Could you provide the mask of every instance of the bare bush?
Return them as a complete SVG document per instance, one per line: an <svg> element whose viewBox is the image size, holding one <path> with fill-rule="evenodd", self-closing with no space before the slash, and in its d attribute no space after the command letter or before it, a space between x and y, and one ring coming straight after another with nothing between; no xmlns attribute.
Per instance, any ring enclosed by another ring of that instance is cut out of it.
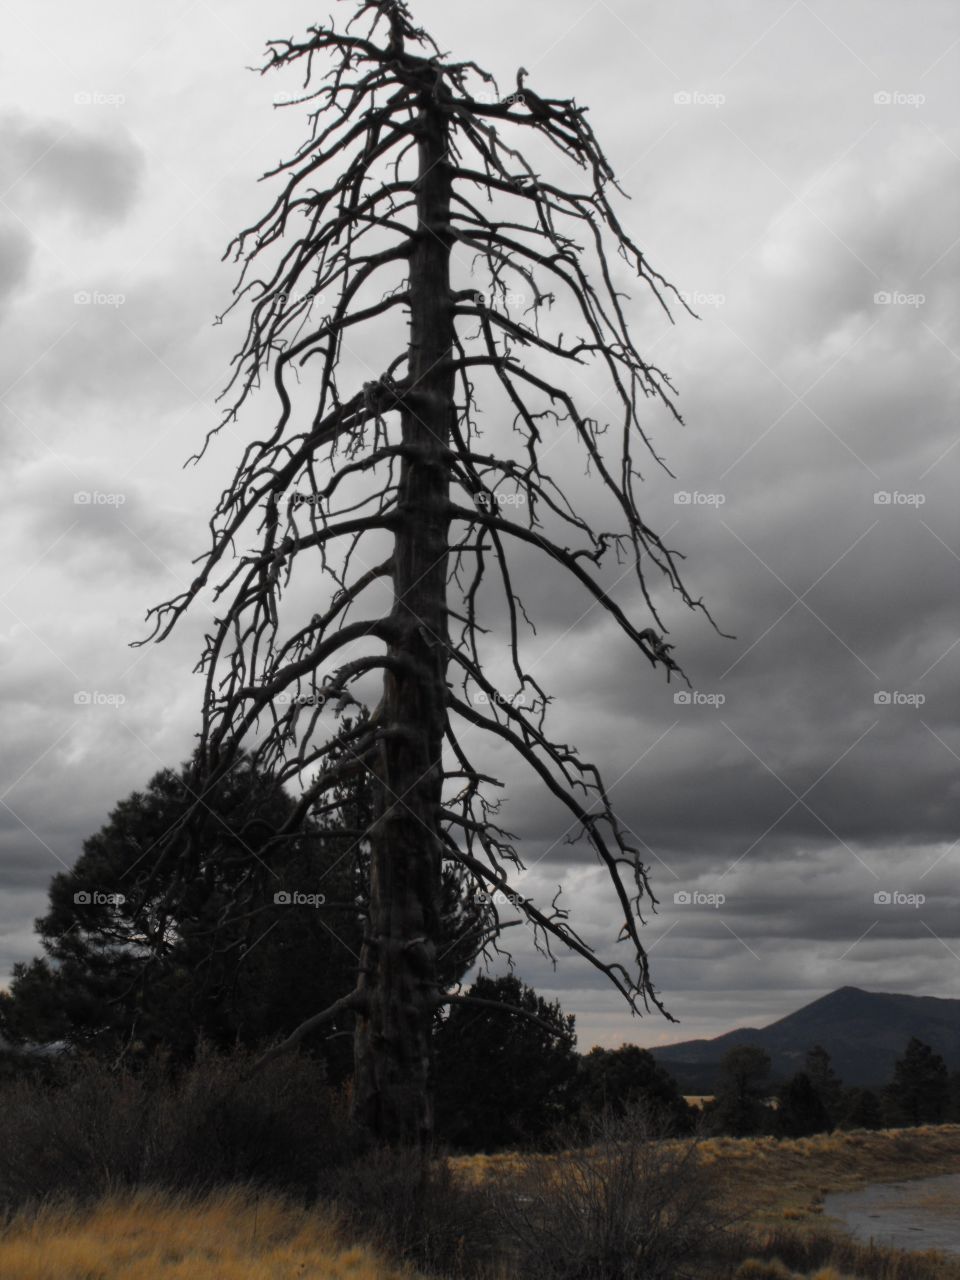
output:
<svg viewBox="0 0 960 1280"><path fill-rule="evenodd" d="M333 1172L328 1193L350 1231L399 1262L406 1262L429 1274L462 1277L491 1275L500 1245L495 1201L488 1191L457 1178L444 1157L429 1157L415 1148L395 1149L375 1148L353 1164Z"/></svg>
<svg viewBox="0 0 960 1280"><path fill-rule="evenodd" d="M503 1198L502 1213L518 1272L531 1280L670 1280L688 1273L683 1268L709 1255L719 1244L730 1219L717 1205L713 1174L699 1162L697 1138L668 1140L662 1123L638 1106L617 1117L606 1111L592 1125L591 1147L564 1150L553 1156L531 1160Z"/></svg>
<svg viewBox="0 0 960 1280"><path fill-rule="evenodd" d="M0 1146L0 1207L5 1211L53 1197L89 1201L122 1188L151 1185L198 1192L233 1183L247 1183L313 1198L325 1170L356 1158L359 1142L340 1102L324 1084L322 1068L307 1059L293 1058L250 1075L251 1055L202 1053L191 1068L172 1077L159 1060L137 1074L112 1071L99 1061L82 1059L63 1066L53 1081L25 1079L7 1083L0 1091L4 1117L4 1141Z"/></svg>

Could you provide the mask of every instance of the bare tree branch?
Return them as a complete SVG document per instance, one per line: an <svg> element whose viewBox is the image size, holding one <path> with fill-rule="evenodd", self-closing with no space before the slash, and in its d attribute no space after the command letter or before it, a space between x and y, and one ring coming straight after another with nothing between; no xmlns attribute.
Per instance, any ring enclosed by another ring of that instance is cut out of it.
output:
<svg viewBox="0 0 960 1280"><path fill-rule="evenodd" d="M643 912L657 905L639 849L632 845L596 767L549 733L551 699L525 656L525 626L534 624L517 585L518 556L534 554L578 588L653 667L685 679L652 594L664 582L685 607L711 616L683 585L679 560L641 516L636 489L643 455L664 469L640 412L646 402L680 423L669 376L643 359L631 338L620 274L627 268L669 317L669 300L686 305L622 227L610 199L620 188L585 115L573 100L542 98L519 69L516 92L501 100L494 78L474 64L445 58L399 0L360 0L348 26L315 25L305 39L272 41L263 72L299 68L312 136L268 175L282 185L268 212L228 246L241 271L229 311L247 301L250 320L227 387L228 406L197 457L270 374L280 410L267 437L250 442L210 521L211 543L191 588L149 612L153 638L163 639L198 594L211 588L223 606L197 667L206 678L195 787L200 798L254 737L254 763L303 788L295 815L276 836L283 840L352 775L371 778L378 797L376 819L365 834L372 851L370 913L357 990L334 1007L358 1011L356 1096L369 1124L383 1134L426 1133L430 1019L441 995L436 980L437 888L443 859L460 863L480 885L504 887L524 865L511 837L496 824L498 785L479 755L474 765L456 731L465 722L484 741L508 745L569 812L608 875L633 955L630 966L606 962L576 933L558 900L520 907L538 946L570 948L606 974L634 1012L664 1008L654 989L642 940ZM587 505L548 466L550 448L566 431L576 443L609 526L595 529ZM511 692L488 674L484 641L494 585L505 609ZM335 722L371 673L382 673L383 697L374 715L338 741ZM518 144L526 136L563 157L581 177L567 189L542 178ZM480 406L488 399L506 412L519 448L481 446ZM611 421L596 419L562 373L602 378L612 394ZM625 565L653 626L636 620L609 582ZM298 587L326 577L331 597L306 619ZM394 598L363 621L348 621L349 611L387 583ZM391 316L407 316L409 333L392 351ZM357 387L360 350L379 363Z"/></svg>

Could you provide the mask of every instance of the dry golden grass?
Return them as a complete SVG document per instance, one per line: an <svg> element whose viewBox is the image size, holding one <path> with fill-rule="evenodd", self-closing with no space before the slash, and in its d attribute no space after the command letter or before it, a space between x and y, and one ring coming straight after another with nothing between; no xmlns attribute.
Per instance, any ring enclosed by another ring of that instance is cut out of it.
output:
<svg viewBox="0 0 960 1280"><path fill-rule="evenodd" d="M776 1259L771 1261L750 1259L743 1263L736 1273L735 1280L854 1280L854 1278L843 1275L832 1267L821 1268L811 1275L807 1276L794 1272Z"/></svg>
<svg viewBox="0 0 960 1280"><path fill-rule="evenodd" d="M418 1273L393 1266L369 1247L353 1244L329 1212L303 1209L278 1197L239 1188L196 1199L149 1191L109 1198L90 1210L54 1206L14 1219L0 1234L0 1276L7 1280L255 1280L418 1280ZM894 1181L960 1171L960 1124L907 1130L844 1133L797 1140L717 1138L701 1143L700 1158L720 1174L724 1197L739 1209L753 1250L764 1255L742 1263L737 1280L850 1280L867 1276L889 1280L960 1279L960 1262L898 1263L885 1254L844 1245L823 1218L820 1201L825 1191L850 1189L868 1182ZM534 1161L551 1159L510 1154L460 1158L451 1162L470 1183L498 1180ZM790 1269L772 1255L781 1251L772 1241L837 1239L818 1255L793 1249L794 1268L802 1257L809 1258L806 1269ZM842 1266L809 1269L812 1261L838 1261Z"/></svg>
<svg viewBox="0 0 960 1280"><path fill-rule="evenodd" d="M717 1166L725 1195L756 1225L771 1226L784 1221L812 1220L822 1230L820 1201L826 1192L853 1189L864 1184L960 1172L960 1124L889 1130L838 1132L801 1139L751 1138L740 1139L725 1137L706 1139L700 1145L700 1157L707 1166ZM519 1170L530 1160L550 1158L506 1153L454 1158L450 1164L471 1182L502 1178Z"/></svg>
<svg viewBox="0 0 960 1280"><path fill-rule="evenodd" d="M701 1158L719 1168L724 1193L732 1202L740 1206L754 1226L770 1226L782 1221L805 1222L819 1231L823 1229L822 1198L827 1192L849 1190L866 1184L960 1172L960 1124L891 1130L840 1132L793 1140L716 1138L702 1143Z"/></svg>
<svg viewBox="0 0 960 1280"><path fill-rule="evenodd" d="M745 1280L847 1280L852 1276L902 1280L935 1276L940 1280L960 1280L960 1260L913 1255L916 1263L891 1251L861 1249L844 1234L840 1226L823 1216L822 1199L827 1192L853 1189L869 1183L901 1180L960 1172L960 1124L895 1130L841 1132L795 1140L714 1138L700 1143L700 1158L719 1175L722 1199L736 1216L746 1237L767 1255L771 1241L837 1241L836 1253L847 1263L842 1269L794 1270L774 1258L750 1259L739 1274ZM506 1153L502 1155L465 1157L451 1161L462 1176L475 1183L504 1178L532 1159L550 1159Z"/></svg>
<svg viewBox="0 0 960 1280"><path fill-rule="evenodd" d="M229 1190L197 1201L154 1191L107 1199L89 1211L56 1206L14 1220L0 1235L0 1275L6 1280L177 1280L303 1280L319 1276L327 1280L416 1280L416 1272L393 1268L366 1247L352 1247L341 1241L335 1220L321 1212L301 1209L274 1196L257 1195L245 1190Z"/></svg>
<svg viewBox="0 0 960 1280"><path fill-rule="evenodd" d="M822 1192L846 1189L869 1182L960 1172L960 1124L901 1129L840 1131L799 1139L717 1137L705 1139L699 1144L701 1159L708 1165L718 1164L725 1179L739 1179L762 1170L763 1181L775 1174L779 1183L794 1174L801 1176L804 1185ZM513 1152L455 1157L449 1163L474 1182L516 1171L533 1159L550 1159Z"/></svg>

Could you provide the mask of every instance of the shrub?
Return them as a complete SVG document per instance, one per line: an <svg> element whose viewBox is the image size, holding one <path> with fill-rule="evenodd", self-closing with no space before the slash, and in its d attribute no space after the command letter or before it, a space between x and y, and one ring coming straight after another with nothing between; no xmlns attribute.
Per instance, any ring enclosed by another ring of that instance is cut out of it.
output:
<svg viewBox="0 0 960 1280"><path fill-rule="evenodd" d="M517 1273L534 1280L669 1280L681 1265L711 1254L728 1223L716 1205L712 1173L700 1163L696 1138L666 1141L663 1130L644 1108L631 1108L620 1118L604 1112L594 1123L591 1148L561 1151L555 1156L533 1160L501 1199L501 1215L511 1235Z"/></svg>
<svg viewBox="0 0 960 1280"><path fill-rule="evenodd" d="M320 1194L330 1197L349 1234L366 1240L393 1259L412 1264L424 1272L461 1277L487 1275L499 1246L495 1204L489 1191L456 1178L444 1156L428 1158L415 1150L371 1149L362 1159L334 1171Z"/></svg>
<svg viewBox="0 0 960 1280"><path fill-rule="evenodd" d="M174 1076L159 1059L137 1074L114 1072L93 1058L63 1063L52 1080L18 1079L0 1087L5 1132L0 1154L0 1210L8 1213L21 1205L54 1197L88 1202L116 1190L143 1185L200 1191L239 1181L313 1198L323 1169L355 1158L359 1144L337 1099L325 1086L321 1069L308 1059L275 1060L251 1076L252 1055L243 1053L227 1058L203 1051L193 1066Z"/></svg>

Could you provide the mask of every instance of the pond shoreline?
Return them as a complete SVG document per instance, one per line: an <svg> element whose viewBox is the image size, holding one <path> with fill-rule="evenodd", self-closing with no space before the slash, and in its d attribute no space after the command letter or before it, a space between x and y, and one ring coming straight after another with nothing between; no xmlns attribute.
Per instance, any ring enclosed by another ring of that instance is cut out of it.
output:
<svg viewBox="0 0 960 1280"><path fill-rule="evenodd" d="M827 1193L823 1201L823 1214L836 1221L841 1229L857 1240L910 1251L937 1250L960 1256L960 1174L953 1173L887 1182L877 1182L853 1190Z"/></svg>

